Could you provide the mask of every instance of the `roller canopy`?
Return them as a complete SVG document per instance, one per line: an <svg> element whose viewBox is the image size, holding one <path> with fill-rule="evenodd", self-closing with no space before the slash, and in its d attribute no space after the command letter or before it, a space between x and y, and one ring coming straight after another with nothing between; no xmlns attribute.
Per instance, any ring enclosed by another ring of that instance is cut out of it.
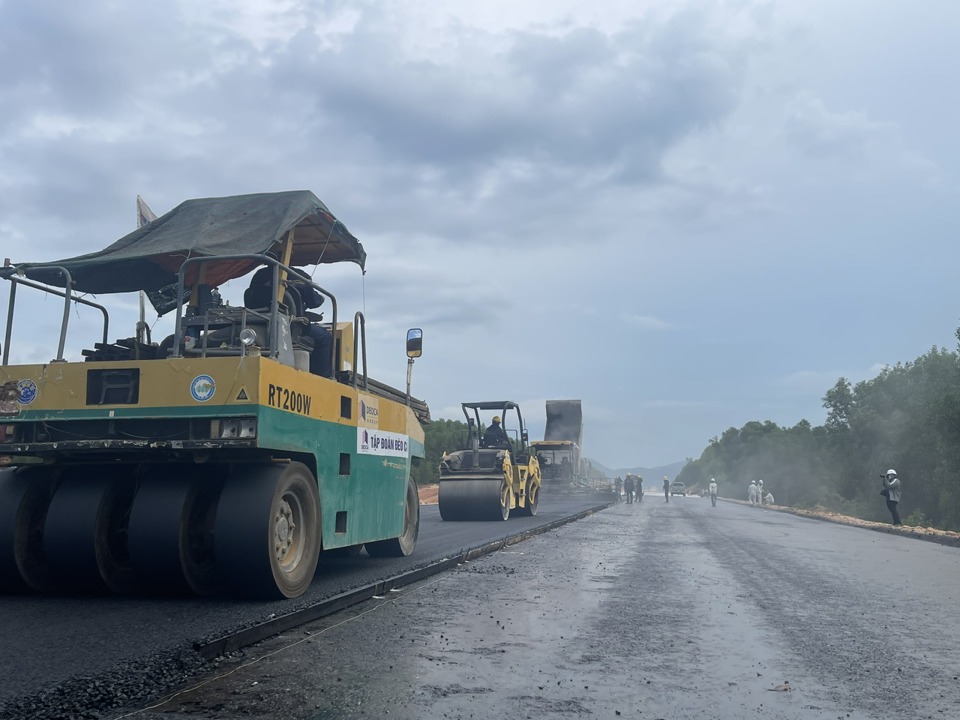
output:
<svg viewBox="0 0 960 720"><path fill-rule="evenodd" d="M366 254L361 244L312 192L307 190L187 200L164 215L120 239L101 251L49 263L20 265L31 278L53 285L64 286L63 275L49 266L66 267L74 281L74 290L94 294L162 290L177 282L177 273L187 257L272 253L281 259L283 243L289 231L294 229L294 245L290 264L296 266L345 262L353 262L364 268ZM219 263L205 263L203 282L214 286L245 274L258 265L252 260L226 260ZM189 277L186 284L190 285L195 280Z"/></svg>
<svg viewBox="0 0 960 720"><path fill-rule="evenodd" d="M517 403L510 401L485 401L483 402L462 403L462 407L465 408L484 410L504 410L516 408L519 409L519 405Z"/></svg>

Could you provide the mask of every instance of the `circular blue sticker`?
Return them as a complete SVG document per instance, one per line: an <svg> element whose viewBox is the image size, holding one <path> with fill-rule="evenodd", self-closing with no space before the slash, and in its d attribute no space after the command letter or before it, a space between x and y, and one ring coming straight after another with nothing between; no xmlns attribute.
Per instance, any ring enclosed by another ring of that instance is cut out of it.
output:
<svg viewBox="0 0 960 720"><path fill-rule="evenodd" d="M18 402L22 405L28 405L36 400L38 393L38 388L35 382L31 379L26 379L19 382L17 386L19 394Z"/></svg>
<svg viewBox="0 0 960 720"><path fill-rule="evenodd" d="M190 386L190 391L193 398L199 402L205 402L211 399L214 395L216 387L215 381L210 375L200 375L193 379Z"/></svg>

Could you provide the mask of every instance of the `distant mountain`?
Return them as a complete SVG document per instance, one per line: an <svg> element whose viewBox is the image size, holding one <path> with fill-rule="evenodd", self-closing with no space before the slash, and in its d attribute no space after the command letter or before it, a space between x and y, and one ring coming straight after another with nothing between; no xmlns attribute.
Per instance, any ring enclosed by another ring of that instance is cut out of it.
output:
<svg viewBox="0 0 960 720"><path fill-rule="evenodd" d="M608 468L598 461L588 458L589 462L596 468L603 472L608 478L623 477L628 473L641 476L646 480L659 479L666 475L671 481L676 478L680 471L686 463L686 461L678 461L667 465L650 468L644 467L637 467L612 469Z"/></svg>

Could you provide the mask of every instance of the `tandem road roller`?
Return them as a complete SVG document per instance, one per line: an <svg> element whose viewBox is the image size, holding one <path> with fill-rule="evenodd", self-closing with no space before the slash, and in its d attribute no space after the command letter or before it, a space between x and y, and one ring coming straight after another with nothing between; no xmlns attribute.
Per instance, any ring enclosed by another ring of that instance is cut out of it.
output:
<svg viewBox="0 0 960 720"><path fill-rule="evenodd" d="M468 426L467 448L444 454L441 460L438 504L442 520L507 520L512 511L520 515L537 515L541 483L540 466L536 455L530 448L519 405L509 401L490 401L461 404ZM485 430L481 420L481 411L486 416L493 415Z"/></svg>
<svg viewBox="0 0 960 720"><path fill-rule="evenodd" d="M424 456L425 406L406 393L367 376L364 316L360 313L341 323L336 298L297 267L344 262L364 267L364 247L311 191L296 191L190 200L98 252L44 264L5 264L0 271L10 288L0 376L0 591L97 591L220 594L277 598L300 596L311 584L321 551L362 549L372 556L405 556L413 553L419 531L419 501L410 468ZM108 342L108 307L122 307L113 294L143 291L160 314L176 311L172 335L156 344L141 317L137 337ZM217 287L257 270L240 306L222 302ZM92 333L94 342L72 359L65 352L69 327L73 334ZM407 334L407 357L419 357L423 335L417 328ZM20 342L10 343L17 309L22 317ZM42 291L47 303L33 303L20 293ZM50 323L37 315L49 307L63 320ZM325 300L328 320L310 311ZM102 314L102 328L89 318L91 308ZM109 298L95 304L88 294Z"/></svg>

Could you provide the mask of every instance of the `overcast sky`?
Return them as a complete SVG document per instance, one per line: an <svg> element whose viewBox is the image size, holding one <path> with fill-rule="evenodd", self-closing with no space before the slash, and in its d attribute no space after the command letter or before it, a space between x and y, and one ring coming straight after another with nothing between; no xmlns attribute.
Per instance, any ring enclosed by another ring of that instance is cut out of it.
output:
<svg viewBox="0 0 960 720"><path fill-rule="evenodd" d="M960 2L914 1L681 2L529 0L351 2L226 0L139 3L0 0L0 254L17 262L50 260L100 249L134 228L137 193L160 215L188 198L300 189L313 190L363 243L369 256L366 277L354 266L317 271L348 313L365 308L372 376L400 387L405 382L404 332L410 325L424 328L424 356L414 368L414 393L429 401L434 417L458 418L460 401L510 399L521 402L534 438L542 435L545 398L582 398L585 417L584 451L609 467L654 466L699 455L711 437L750 420L823 423L822 395L841 375L859 381L939 345L952 346L960 315L958 249ZM59 311L50 302L38 304L36 321L17 325L15 361L50 360ZM110 335L133 335L135 296L107 300L117 314ZM96 338L96 318L81 318L70 339L74 354ZM165 316L153 332L167 334Z"/></svg>

